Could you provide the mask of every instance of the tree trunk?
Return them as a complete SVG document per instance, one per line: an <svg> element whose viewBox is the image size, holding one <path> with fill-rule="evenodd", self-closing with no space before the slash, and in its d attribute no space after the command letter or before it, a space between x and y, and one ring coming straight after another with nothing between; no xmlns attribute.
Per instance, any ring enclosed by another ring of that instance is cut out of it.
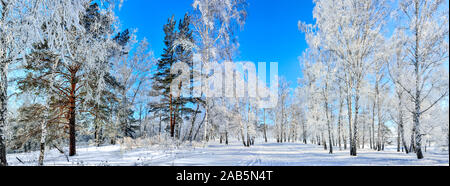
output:
<svg viewBox="0 0 450 186"><path fill-rule="evenodd" d="M101 136L100 132L102 127L100 126L99 125L98 117L96 114L94 121L95 125L94 132L94 137L96 146L99 147L101 142ZM97 105L96 108L94 108L98 111L96 112L99 112Z"/></svg>
<svg viewBox="0 0 450 186"><path fill-rule="evenodd" d="M170 99L169 97L170 101L169 105L170 107L170 116L169 114L170 120L170 135L173 139L174 135L174 128L173 113L173 107L172 96L170 93Z"/></svg>
<svg viewBox="0 0 450 186"><path fill-rule="evenodd" d="M307 144L307 135L306 126L306 122L303 122L302 120L302 133L303 143L306 144Z"/></svg>
<svg viewBox="0 0 450 186"><path fill-rule="evenodd" d="M229 144L228 137L228 130L226 130L225 133L225 144L228 145Z"/></svg>
<svg viewBox="0 0 450 186"><path fill-rule="evenodd" d="M413 126L411 134L411 140L409 148L409 152L416 152L415 147L415 138L414 140L415 136L416 126L413 122ZM413 121L414 123L414 119L413 117Z"/></svg>
<svg viewBox="0 0 450 186"><path fill-rule="evenodd" d="M250 138L248 131L248 127L247 129L247 143L246 143L248 148L249 146L250 148L251 143Z"/></svg>
<svg viewBox="0 0 450 186"><path fill-rule="evenodd" d="M400 142L401 144L400 139L400 127L398 124L397 131L397 152L400 152L401 148L401 145Z"/></svg>
<svg viewBox="0 0 450 186"><path fill-rule="evenodd" d="M196 131L194 135L193 139L197 139L197 135L198 135L202 126L205 121L206 117L206 113L203 118Z"/></svg>
<svg viewBox="0 0 450 186"><path fill-rule="evenodd" d="M402 101L403 93L399 91L397 94L399 102L398 107L398 136L399 134L397 141L398 139L398 148L403 150L403 148L408 155L409 151L405 140L404 131L403 111Z"/></svg>
<svg viewBox="0 0 450 186"><path fill-rule="evenodd" d="M420 21L416 19L415 32L416 37L415 38L415 65L415 76L416 74L415 87L416 89L414 101L415 103L415 110L413 115L413 119L415 131L415 150L418 159L423 159L424 157L421 149L422 137L420 125L421 109L421 93L420 82L420 78L419 51L419 43L420 45L419 38L419 26L418 21ZM416 15L419 15L419 2L415 1L415 9Z"/></svg>
<svg viewBox="0 0 450 186"><path fill-rule="evenodd" d="M426 153L427 151L427 149L428 145L427 147L428 141L429 140L425 140L424 152Z"/></svg>
<svg viewBox="0 0 450 186"><path fill-rule="evenodd" d="M353 127L353 142L351 148L351 156L357 156L357 149L358 131L358 125L359 107L360 107L359 104L360 95L359 84L358 85L356 88L355 99L355 115Z"/></svg>
<svg viewBox="0 0 450 186"><path fill-rule="evenodd" d="M448 150L447 148L449 154L450 150L450 133L448 130L447 133L447 140Z"/></svg>
<svg viewBox="0 0 450 186"><path fill-rule="evenodd" d="M178 94L178 102L175 108L174 117L173 115L174 119L173 120L176 133L176 138L179 139L180 139L181 135L181 122L179 123L176 122L179 115L180 119L182 117L181 108L182 104L181 103L182 82L180 81L178 88L178 90L180 90Z"/></svg>
<svg viewBox="0 0 450 186"><path fill-rule="evenodd" d="M372 107L372 113L371 130L371 147L372 149L376 149L375 134L375 111L376 103L376 99L374 99Z"/></svg>
<svg viewBox="0 0 450 186"><path fill-rule="evenodd" d="M352 116L353 112L352 107L352 100L350 91L350 87L347 87L347 111L348 115L349 131L349 138L350 154L351 156L355 156L354 153L354 147L355 149L354 143L354 139L352 135L353 135L352 126Z"/></svg>
<svg viewBox="0 0 450 186"><path fill-rule="evenodd" d="M192 141L192 133L195 125L195 121L197 116L197 114L199 110L199 104L197 104L197 107L191 122L191 126L188 137L189 140Z"/></svg>
<svg viewBox="0 0 450 186"><path fill-rule="evenodd" d="M343 134L343 137L342 140L343 138L344 150L348 149L347 148L347 139L345 135L346 134Z"/></svg>
<svg viewBox="0 0 450 186"><path fill-rule="evenodd" d="M76 75L76 71L72 71L71 74L71 86L69 102L69 129L69 156L73 156L76 155L76 106L76 92L77 84Z"/></svg>
<svg viewBox="0 0 450 186"><path fill-rule="evenodd" d="M98 125L96 121L97 120L95 117L94 122L94 136L95 144L98 148L99 145L98 134Z"/></svg>
<svg viewBox="0 0 450 186"><path fill-rule="evenodd" d="M327 145L326 140L324 136L323 131L321 134L321 139L323 144L324 150L327 150Z"/></svg>
<svg viewBox="0 0 450 186"><path fill-rule="evenodd" d="M163 114L159 113L159 136L161 136L162 130L162 115Z"/></svg>
<svg viewBox="0 0 450 186"><path fill-rule="evenodd" d="M377 145L376 147L377 151L381 151L382 149L381 144L382 146L382 135L381 130L382 126L381 115L381 108L379 94L380 94L379 87L379 81L377 76L377 78L375 88L375 96L377 112L378 128L377 133Z"/></svg>
<svg viewBox="0 0 450 186"><path fill-rule="evenodd" d="M362 149L366 148L365 147L365 137L366 129L366 125L364 122L363 124L362 139Z"/></svg>
<svg viewBox="0 0 450 186"><path fill-rule="evenodd" d="M330 118L329 107L328 103L327 96L323 96L325 97L325 109L327 121L328 134L329 142L329 153L332 154L333 152L333 147L331 131L331 123Z"/></svg>
<svg viewBox="0 0 450 186"><path fill-rule="evenodd" d="M382 125L384 125L381 120L380 108L380 104L378 99L377 104L377 113L378 125L378 129L377 133L378 137L377 142L377 150L380 151L382 150L382 146L381 148L382 142Z"/></svg>
<svg viewBox="0 0 450 186"><path fill-rule="evenodd" d="M204 109L206 110L205 113L205 120L204 135L204 141L208 141L208 136L207 132L208 126L208 108Z"/></svg>
<svg viewBox="0 0 450 186"><path fill-rule="evenodd" d="M422 135L420 129L420 124L419 117L420 119L420 114L417 110L420 110L420 105L416 105L416 109L416 113L414 114L415 136L415 150L418 159L422 159L424 158L421 147Z"/></svg>
<svg viewBox="0 0 450 186"><path fill-rule="evenodd" d="M5 131L4 131L7 124L7 81L7 72L8 68L7 65L5 65L1 64L0 69L0 166L7 166L6 152L5 137Z"/></svg>
<svg viewBox="0 0 450 186"><path fill-rule="evenodd" d="M341 118L339 115L338 124L338 142L339 150L342 150L341 135L341 129L342 131L341 126Z"/></svg>
<svg viewBox="0 0 450 186"><path fill-rule="evenodd" d="M281 115L280 131L280 142L283 143L283 139L284 123L284 107L285 106L281 105L282 106Z"/></svg>
<svg viewBox="0 0 450 186"><path fill-rule="evenodd" d="M121 92L122 99L121 103L120 118L120 123L122 126L123 137L128 137L131 135L128 135L128 101L127 96L125 90L125 88L123 88Z"/></svg>
<svg viewBox="0 0 450 186"><path fill-rule="evenodd" d="M267 137L267 136L266 129L267 131L266 126L265 111L265 109L263 109L263 110L263 127L264 137L266 144L268 142Z"/></svg>
<svg viewBox="0 0 450 186"><path fill-rule="evenodd" d="M338 122L338 140L339 150L342 150L341 138L342 126L342 119L343 105L344 99L343 101L342 94L342 88L340 85L339 90L339 105ZM343 134L342 133L343 140L345 140L343 136Z"/></svg>
<svg viewBox="0 0 450 186"><path fill-rule="evenodd" d="M247 146L245 139L244 132L244 128L241 121L240 120L241 130L240 128L241 138L244 146Z"/></svg>
<svg viewBox="0 0 450 186"><path fill-rule="evenodd" d="M407 154L409 153L409 152L406 142L404 134L404 125L403 116L402 101L401 103L402 98L402 94L399 93L398 95L399 99L399 122L400 136L403 146L404 149Z"/></svg>
<svg viewBox="0 0 450 186"><path fill-rule="evenodd" d="M46 121L45 123L46 118L44 118L44 120L41 124L41 131L40 148L40 153L38 163L39 166L43 166L44 164L45 147L47 134Z"/></svg>

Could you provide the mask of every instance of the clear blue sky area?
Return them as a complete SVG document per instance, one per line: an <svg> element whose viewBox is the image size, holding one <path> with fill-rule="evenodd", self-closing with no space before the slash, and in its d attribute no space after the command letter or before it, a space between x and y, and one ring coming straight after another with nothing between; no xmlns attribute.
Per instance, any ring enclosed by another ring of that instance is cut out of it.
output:
<svg viewBox="0 0 450 186"><path fill-rule="evenodd" d="M240 52L237 61L251 61L255 63L262 62L279 62L279 75L285 77L290 82L293 88L296 84L298 78L302 77L301 70L298 58L307 47L304 34L299 31L297 25L299 19L310 24L313 20L312 15L313 5L312 1L308 0L249 0L248 17L245 27L238 34L240 45ZM151 48L154 52L157 58L161 55L164 47L163 43L164 33L162 27L173 14L178 20L182 18L185 13L192 10L192 0L125 0L121 9L117 12L122 24L122 28L138 28L137 34L139 39L146 37L151 44Z"/></svg>

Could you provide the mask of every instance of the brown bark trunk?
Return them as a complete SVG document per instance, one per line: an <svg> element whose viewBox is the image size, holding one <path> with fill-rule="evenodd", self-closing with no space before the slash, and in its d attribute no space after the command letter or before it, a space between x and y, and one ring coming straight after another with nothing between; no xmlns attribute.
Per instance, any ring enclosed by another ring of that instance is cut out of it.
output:
<svg viewBox="0 0 450 186"><path fill-rule="evenodd" d="M174 129L173 114L173 108L172 95L170 95L170 116L169 114L170 120L170 134L173 139L174 136Z"/></svg>
<svg viewBox="0 0 450 186"><path fill-rule="evenodd" d="M181 128L180 124L182 123L176 123L176 119L178 115L181 117L181 105L182 107L181 100L181 93L182 87L182 83L181 80L178 87L180 91L179 90L178 97L178 104L175 109L173 123L174 121L174 126L176 133L176 138L179 139L180 139L181 135Z"/></svg>
<svg viewBox="0 0 450 186"><path fill-rule="evenodd" d="M69 111L69 139L70 143L69 156L74 156L76 153L76 138L75 117L75 102L73 98L71 98L70 101L70 106L71 104Z"/></svg>
<svg viewBox="0 0 450 186"><path fill-rule="evenodd" d="M76 126L75 128L76 120L76 95L76 88L77 84L76 79L76 70L72 70L74 71L71 71L71 87L69 101L69 128L69 156L73 156L76 155Z"/></svg>

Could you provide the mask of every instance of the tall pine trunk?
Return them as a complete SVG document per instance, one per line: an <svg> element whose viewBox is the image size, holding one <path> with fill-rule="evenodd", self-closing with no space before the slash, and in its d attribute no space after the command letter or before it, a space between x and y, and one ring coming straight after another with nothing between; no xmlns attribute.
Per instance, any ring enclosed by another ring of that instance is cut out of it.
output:
<svg viewBox="0 0 450 186"><path fill-rule="evenodd" d="M173 121L174 123L174 127L176 139L180 139L181 135L181 124L183 123L177 123L177 118L181 117L181 105L182 107L181 101L182 83L181 80L178 86L178 90L181 90L178 93L178 101L175 105L174 117Z"/></svg>
<svg viewBox="0 0 450 186"><path fill-rule="evenodd" d="M69 156L72 156L76 155L76 93L77 83L76 76L77 70L71 70L71 87L69 101L69 128Z"/></svg>
<svg viewBox="0 0 450 186"><path fill-rule="evenodd" d="M169 116L170 118L170 135L173 139L174 135L174 128L173 113L173 99L171 93L170 96L170 104L169 102L170 112Z"/></svg>

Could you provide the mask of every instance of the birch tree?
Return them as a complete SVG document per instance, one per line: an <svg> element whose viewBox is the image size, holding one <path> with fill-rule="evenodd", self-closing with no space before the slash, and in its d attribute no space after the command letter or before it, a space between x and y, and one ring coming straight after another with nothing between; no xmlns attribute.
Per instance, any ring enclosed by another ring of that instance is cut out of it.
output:
<svg viewBox="0 0 450 186"><path fill-rule="evenodd" d="M144 88L149 85L150 70L154 62L153 55L152 51L150 51L148 46L149 44L145 38L138 43L134 37L134 33L131 37L133 37L130 42L126 47L125 51L128 51L126 55L119 56L114 62L114 66L113 73L115 77L122 86L120 91L121 106L119 111L119 115L121 123L121 127L124 137L130 137L134 136L134 134L130 127L131 124L128 118L129 114L128 114L137 101L139 97L143 92ZM130 53L133 46L136 50L134 52Z"/></svg>
<svg viewBox="0 0 450 186"><path fill-rule="evenodd" d="M406 71L402 72L409 75L408 79L414 80L411 86L396 78L395 82L404 90L406 95L412 100L414 107L407 110L413 115L414 152L416 152L418 160L424 158L422 150L422 137L424 134L421 130L421 119L422 115L431 109L445 97L448 96L448 89L445 85L449 81L439 77L440 72L444 67L445 62L448 66L449 46L448 42L449 38L449 16L448 1L438 0L434 1L422 0L408 0L399 2L398 15L402 17L399 22L398 33L403 35L398 36L399 39L403 39L404 43L403 48L404 61L407 65Z"/></svg>
<svg viewBox="0 0 450 186"><path fill-rule="evenodd" d="M333 99L331 95L331 93L334 89L333 84L334 84L333 80L335 72L335 64L333 64L334 59L332 58L333 56L326 53L325 53L321 56L320 60L321 64L321 71L319 71L321 75L319 75L320 79L321 87L320 93L322 97L325 113L327 129L328 133L329 145L329 153L331 154L333 153L332 124L332 115L333 111L332 107Z"/></svg>
<svg viewBox="0 0 450 186"><path fill-rule="evenodd" d="M374 52L380 44L379 40L382 37L380 33L384 25L388 9L387 4L385 0L364 0L360 1L352 0L335 1L331 0L316 0L313 15L316 21L315 25L309 25L299 22L299 28L306 33L306 39L310 42L312 47L321 47L324 51L328 51L336 55L345 72L343 79L346 84L348 115L350 138L350 155L357 156L357 151L356 146L357 142L360 105L361 83L364 78Z"/></svg>
<svg viewBox="0 0 450 186"><path fill-rule="evenodd" d="M210 65L211 63L218 62L226 56L226 55L221 52L228 52L228 50L221 50L233 46L236 42L234 34L236 27L244 26L247 15L246 9L247 5L246 0L194 0L193 4L194 12L192 19L193 30L196 43L190 45L194 45L200 55L201 53L201 60L202 66ZM205 101L206 123L204 124L205 130L204 138L206 138L206 133L208 126L208 111L210 110L211 102L207 95ZM208 72L202 71L201 77L205 78ZM193 89L196 94L200 94L198 87ZM201 86L205 87L206 85L204 81Z"/></svg>
<svg viewBox="0 0 450 186"><path fill-rule="evenodd" d="M390 40L391 46L390 48L393 53L390 61L387 66L388 70L389 77L393 85L395 93L395 99L394 99L397 104L395 105L396 111L396 116L391 115L391 117L398 127L397 129L399 134L398 141L408 155L409 151L406 141L405 134L405 113L406 101L405 91L399 83L399 82L403 82L403 83L407 82L406 77L401 73L406 71L405 56L403 55L403 51L404 39L400 40ZM405 34L394 33L394 38L398 35L403 35Z"/></svg>

